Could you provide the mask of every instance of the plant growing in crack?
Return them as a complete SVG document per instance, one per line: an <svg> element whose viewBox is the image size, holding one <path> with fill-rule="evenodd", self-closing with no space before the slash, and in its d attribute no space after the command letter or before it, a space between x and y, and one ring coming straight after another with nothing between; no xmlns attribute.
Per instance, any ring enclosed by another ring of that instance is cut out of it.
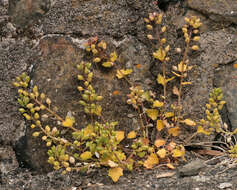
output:
<svg viewBox="0 0 237 190"><path fill-rule="evenodd" d="M79 84L77 87L80 97L79 103L83 108L85 114L89 116L89 124L79 130L76 124L79 119L74 117L69 113L65 118L61 116L52 107L50 98L43 93L39 92L38 87L29 88L30 77L25 73L17 77L13 84L18 90L18 102L21 106L19 109L34 131L32 135L41 138L49 148L48 153L48 162L52 165L55 170L61 170L63 174L72 171L87 171L91 167L96 167L105 166L109 167L108 174L115 183L123 175L123 171L127 169L131 171L135 168L142 166L149 169L165 166L171 169L175 168L180 158L185 160L185 145L195 136L201 133L208 135L214 132L219 133L226 137L227 141L230 145L229 152L232 157L236 157L236 146L230 142L233 136L237 131L229 132L224 124L222 124L219 112L225 103L222 99L222 93L220 89L214 89L210 94L209 102L206 106L206 118L196 122L184 116L182 99L183 95L183 89L192 83L187 80L189 72L193 67L189 62L188 53L199 49L197 43L200 38L199 33L199 28L201 25L200 19L194 16L189 18L185 18L186 23L182 28L184 36L185 45L182 58L178 65L172 65L172 71L168 74L167 64L170 62L170 45L168 45L165 35L167 27L162 24L162 14L154 13L150 13L148 18L145 18L146 27L149 33L146 37L154 43L157 48L153 53L153 57L157 60L157 64L161 64L162 72L158 74L156 80L158 84L163 89L163 93L159 95L151 91L145 91L141 86L133 84L129 79L129 75L134 71L130 68L118 68L116 64L118 57L116 52L109 53L106 42L97 38L92 38L85 44L86 50L89 54L90 62L81 61L77 66ZM120 80L126 80L130 86L130 92L127 96L127 103L136 110L140 128L136 130L131 131L127 134L123 131L115 130L119 122L113 121L108 121L103 116L103 106L99 102L104 98L97 93L93 85L93 75L92 64L99 64L104 67L109 68L113 67L117 70L116 77ZM197 127L197 132L193 134L185 140L179 138L183 126ZM172 92L167 91L167 84L175 80L179 82L178 86L173 86ZM167 99L169 93L176 95L176 100L170 104ZM48 117L58 121L51 124L44 121L43 117ZM64 137L62 130L70 131L70 137ZM129 145L125 147L122 141L126 138Z"/></svg>

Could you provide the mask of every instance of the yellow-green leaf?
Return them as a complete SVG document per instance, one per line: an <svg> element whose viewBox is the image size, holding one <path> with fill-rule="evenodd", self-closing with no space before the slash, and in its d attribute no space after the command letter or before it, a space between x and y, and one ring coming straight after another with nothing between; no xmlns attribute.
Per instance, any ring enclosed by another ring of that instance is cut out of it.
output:
<svg viewBox="0 0 237 190"><path fill-rule="evenodd" d="M127 138L130 139L136 138L136 134L137 135L135 131L132 131L128 133Z"/></svg>
<svg viewBox="0 0 237 190"><path fill-rule="evenodd" d="M197 124L195 122L190 119L186 119L180 122L184 123L189 126L195 126Z"/></svg>
<svg viewBox="0 0 237 190"><path fill-rule="evenodd" d="M157 51L153 53L154 58L161 60L159 61L164 61L166 55L166 51L164 50L160 47Z"/></svg>
<svg viewBox="0 0 237 190"><path fill-rule="evenodd" d="M66 116L66 118L62 123L63 126L66 127L72 127L75 121L76 120L72 117Z"/></svg>
<svg viewBox="0 0 237 190"><path fill-rule="evenodd" d="M164 103L157 100L156 99L153 103L153 107L159 107L157 108L163 107Z"/></svg>
<svg viewBox="0 0 237 190"><path fill-rule="evenodd" d="M116 131L116 138L118 142L121 142L124 138L124 131Z"/></svg>
<svg viewBox="0 0 237 190"><path fill-rule="evenodd" d="M161 75L159 73L157 79L158 84L160 84L164 86L165 86L166 82L165 78Z"/></svg>
<svg viewBox="0 0 237 190"><path fill-rule="evenodd" d="M210 135L212 133L209 131L204 130L202 126L198 126L197 133L202 133L206 135Z"/></svg>
<svg viewBox="0 0 237 190"><path fill-rule="evenodd" d="M87 160L91 158L92 156L91 152L87 151L85 152L80 155L80 158L83 160Z"/></svg>
<svg viewBox="0 0 237 190"><path fill-rule="evenodd" d="M149 117L153 120L156 120L158 116L158 110L154 109L147 109L146 112L148 116Z"/></svg>
<svg viewBox="0 0 237 190"><path fill-rule="evenodd" d="M114 64L115 63L108 61L109 62L104 62L103 61L102 66L109 68L113 66Z"/></svg>
<svg viewBox="0 0 237 190"><path fill-rule="evenodd" d="M114 168L110 168L108 172L108 176L111 177L114 182L117 182L122 175L123 177L123 169L120 167L116 167Z"/></svg>
<svg viewBox="0 0 237 190"><path fill-rule="evenodd" d="M159 160L156 154L154 153L153 153L149 155L147 159L146 161L145 159L144 165L143 163L144 167L146 167L148 169L154 168L153 167L153 166L158 164L159 162Z"/></svg>
<svg viewBox="0 0 237 190"><path fill-rule="evenodd" d="M160 131L164 128L164 124L162 120L157 120L157 126L156 127L158 131Z"/></svg>

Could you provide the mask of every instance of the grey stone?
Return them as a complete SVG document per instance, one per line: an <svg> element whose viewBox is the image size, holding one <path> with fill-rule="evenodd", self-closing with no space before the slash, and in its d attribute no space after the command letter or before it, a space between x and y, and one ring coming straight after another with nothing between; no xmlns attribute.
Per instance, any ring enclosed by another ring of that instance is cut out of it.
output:
<svg viewBox="0 0 237 190"><path fill-rule="evenodd" d="M179 167L177 173L179 177L192 176L198 175L201 169L205 167L204 161L198 159L193 161L192 161L189 163L180 168Z"/></svg>
<svg viewBox="0 0 237 190"><path fill-rule="evenodd" d="M11 147L9 146L4 146L0 147L0 173L2 174L6 174L11 171L16 169L17 167L18 169L18 163L16 159L15 153Z"/></svg>
<svg viewBox="0 0 237 190"><path fill-rule="evenodd" d="M228 0L224 1L214 0L197 0L199 1L193 0L188 0L188 6L193 9L198 11L206 15L211 19L218 22L231 22L236 24L237 22L237 5L235 0Z"/></svg>

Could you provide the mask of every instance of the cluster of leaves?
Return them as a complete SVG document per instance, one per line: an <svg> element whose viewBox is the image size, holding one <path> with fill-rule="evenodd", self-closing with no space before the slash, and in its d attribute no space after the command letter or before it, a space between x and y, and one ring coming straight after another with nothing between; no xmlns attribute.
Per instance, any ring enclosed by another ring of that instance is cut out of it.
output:
<svg viewBox="0 0 237 190"><path fill-rule="evenodd" d="M97 36L93 38L91 38L85 45L86 51L92 53L93 58L93 62L96 63L101 63L102 66L108 68L114 66L115 62L117 59L117 54L115 51L109 54L107 51L107 43L104 41L103 40L99 41Z"/></svg>
<svg viewBox="0 0 237 190"><path fill-rule="evenodd" d="M134 151L133 154L141 158L146 158L145 160L141 161L144 167L149 169L152 168L160 163L165 163L170 168L175 168L172 163L177 162L179 157L185 160L185 148L181 143L177 143L176 140L180 133L182 125L195 126L197 123L188 118L184 118L182 114L182 90L183 86L191 84L191 82L186 81L188 73L193 67L189 65L189 61L187 56L189 51L194 51L198 50L198 45L194 44L199 40L198 29L201 26L200 19L196 17L185 18L186 23L182 28L186 44L183 53L182 59L178 65L173 65L172 77L167 77L167 72L166 65L170 60L169 53L170 49L170 45L167 44L167 39L165 38L166 26L162 26L162 14L155 13L151 13L148 18L144 19L146 23L146 27L149 32L147 36L158 48L153 54L154 57L162 67L162 73L157 74L157 83L163 87L163 94L159 97L155 96L155 93L143 90L141 86L131 86L129 97L127 103L132 105L137 110L139 119L141 125L133 144L131 146ZM167 83L175 79L175 78L179 78L179 87L173 86L173 92L177 97L177 101L172 104L168 105L166 101L167 97ZM152 131L155 135L154 139L151 138L151 134L149 128L151 125ZM180 48L180 54L182 51Z"/></svg>
<svg viewBox="0 0 237 190"><path fill-rule="evenodd" d="M183 117L182 100L182 93L183 87L192 84L187 80L189 71L193 69L189 62L188 53L199 49L197 43L200 38L198 34L201 23L199 18L195 17L185 18L186 23L182 29L184 36L185 46L184 50L177 49L178 52L182 54L180 62L176 65L172 65L172 71L168 74L167 69L167 65L170 61L169 53L170 48L165 37L166 27L162 25L162 14L152 13L145 19L146 27L149 33L147 37L157 47L152 56L157 60L157 64L161 64L162 72L157 75L157 83L163 88L163 92L159 97L153 91L145 91L141 86L133 85L129 80L129 76L132 72L132 69L117 69L116 78L125 80L131 85L127 101L137 112L138 120L140 124L140 128L129 132L126 137L129 146L123 147L121 143L125 138L125 132L116 130L117 122L108 122L103 117L102 106L98 103L104 98L97 94L92 84L93 78L92 63L83 61L77 65L79 86L77 88L80 94L79 104L84 107L84 113L89 117L89 124L79 129L75 118L69 112L65 118L59 116L56 109L52 108L51 101L44 93L40 93L37 86L28 89L30 78L24 73L17 77L13 85L18 88L18 101L21 107L19 110L27 120L31 122L31 128L34 129L33 136L41 138L49 148L48 153L49 157L48 162L52 165L55 170L61 169L63 174L74 170L79 171L87 171L91 166L98 167L102 165L109 167L108 174L115 183L122 176L124 169L133 170L134 168L142 166L148 169L154 168L160 165L164 165L173 170L181 157L185 161L185 153L184 142L179 137L183 126L197 126L197 131L194 135L201 134L209 135L214 132L220 133L228 137L228 141L237 131L232 132L228 132L226 126L221 124L221 120L219 112L225 103L222 99L222 93L220 89L214 89L210 95L209 102L206 106L206 119L203 119L196 123L192 119ZM106 42L95 37L90 39L85 45L86 51L90 53L93 63L98 63L105 67L116 67L117 56L116 52L108 53ZM172 103L167 104L167 84L176 79L178 86L173 86L172 93L178 98ZM231 146L229 151L231 155L237 155L237 146ZM70 131L71 136L66 139L63 130ZM58 121L49 124L48 118Z"/></svg>

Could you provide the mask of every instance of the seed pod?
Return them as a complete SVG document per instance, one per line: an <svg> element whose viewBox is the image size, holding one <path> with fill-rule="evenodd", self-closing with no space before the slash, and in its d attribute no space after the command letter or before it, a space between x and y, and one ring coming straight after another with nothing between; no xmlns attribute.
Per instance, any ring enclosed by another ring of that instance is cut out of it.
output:
<svg viewBox="0 0 237 190"><path fill-rule="evenodd" d="M46 102L49 106L51 104L51 100L48 98L47 97Z"/></svg>
<svg viewBox="0 0 237 190"><path fill-rule="evenodd" d="M25 113L25 114L22 115L24 116L26 120L31 120L31 116Z"/></svg>
<svg viewBox="0 0 237 190"><path fill-rule="evenodd" d="M34 114L34 119L37 119L35 120L39 119L39 114L37 113Z"/></svg>
<svg viewBox="0 0 237 190"><path fill-rule="evenodd" d="M40 109L43 110L47 107L46 106L42 104L41 106L40 104Z"/></svg>
<svg viewBox="0 0 237 190"><path fill-rule="evenodd" d="M163 32L163 34L166 30L166 26L164 26L161 28L161 32Z"/></svg>
<svg viewBox="0 0 237 190"><path fill-rule="evenodd" d="M46 96L43 92L42 94L41 92L40 97L43 101L44 100Z"/></svg>
<svg viewBox="0 0 237 190"><path fill-rule="evenodd" d="M29 109L33 108L34 104L30 103L25 106Z"/></svg>
<svg viewBox="0 0 237 190"><path fill-rule="evenodd" d="M192 50L196 50L195 51L199 49L200 48L196 45L193 45L192 48Z"/></svg>
<svg viewBox="0 0 237 190"><path fill-rule="evenodd" d="M148 30L152 30L153 29L152 25L148 25L150 24L146 25L146 27Z"/></svg>
<svg viewBox="0 0 237 190"><path fill-rule="evenodd" d="M41 124L40 120L38 120L35 122L37 126L41 126Z"/></svg>
<svg viewBox="0 0 237 190"><path fill-rule="evenodd" d="M78 75L78 80L84 80L84 77L82 75Z"/></svg>
<svg viewBox="0 0 237 190"><path fill-rule="evenodd" d="M148 33L147 38L151 40L153 39L153 36L150 34L149 35Z"/></svg>
<svg viewBox="0 0 237 190"><path fill-rule="evenodd" d="M101 61L102 60L98 57L97 57L93 59L93 62L97 63Z"/></svg>
<svg viewBox="0 0 237 190"><path fill-rule="evenodd" d="M193 39L193 41L199 41L200 40L200 36L195 36Z"/></svg>
<svg viewBox="0 0 237 190"><path fill-rule="evenodd" d="M161 41L162 44L166 43L166 38L162 38Z"/></svg>
<svg viewBox="0 0 237 190"><path fill-rule="evenodd" d="M50 128L47 124L45 127L45 130L48 134L50 132Z"/></svg>
<svg viewBox="0 0 237 190"><path fill-rule="evenodd" d="M19 111L19 112L24 113L25 111L25 109L24 108L20 108Z"/></svg>
<svg viewBox="0 0 237 190"><path fill-rule="evenodd" d="M50 141L49 140L46 144L47 147L51 146L52 142Z"/></svg>
<svg viewBox="0 0 237 190"><path fill-rule="evenodd" d="M31 135L34 137L38 137L40 133L39 132L35 132Z"/></svg>

